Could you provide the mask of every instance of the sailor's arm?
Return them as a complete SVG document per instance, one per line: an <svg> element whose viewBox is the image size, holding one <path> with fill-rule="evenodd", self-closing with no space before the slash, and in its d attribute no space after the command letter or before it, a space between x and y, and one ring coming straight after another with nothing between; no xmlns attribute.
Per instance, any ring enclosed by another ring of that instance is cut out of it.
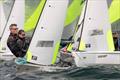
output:
<svg viewBox="0 0 120 80"><path fill-rule="evenodd" d="M9 50L13 50L16 46L16 41L11 37L9 37L7 41L7 46L11 49Z"/></svg>

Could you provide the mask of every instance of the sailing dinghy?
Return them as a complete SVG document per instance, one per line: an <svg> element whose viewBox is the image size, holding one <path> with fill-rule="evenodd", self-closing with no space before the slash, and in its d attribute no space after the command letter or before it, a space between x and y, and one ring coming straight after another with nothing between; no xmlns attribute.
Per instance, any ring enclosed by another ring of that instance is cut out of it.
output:
<svg viewBox="0 0 120 80"><path fill-rule="evenodd" d="M72 52L75 58L74 59L77 67L86 66L98 65L103 64L120 64L120 51L114 51L114 46L112 34L111 27L108 15L107 0L86 0L85 4L87 4L83 7L85 7L83 11L84 13L83 18L84 18L80 26L80 27L76 33L76 38L74 43L73 44L73 48L76 50L72 51Z"/></svg>
<svg viewBox="0 0 120 80"><path fill-rule="evenodd" d="M52 0L47 0L45 3L42 13L40 17L36 26L36 28L32 37L32 39L28 50L26 55L27 61L29 63L25 64L19 65L18 66L20 70L22 66L27 67L24 70L24 71L29 70L27 71L32 71L31 68L35 70L34 71L37 69L38 71L38 69L49 72L57 71L61 71L66 70L71 67L60 67L55 64L57 60L57 56L59 52L60 43L62 35L62 32L64 28L64 24L66 16L66 13L69 2L69 0L58 0L60 1Z"/></svg>

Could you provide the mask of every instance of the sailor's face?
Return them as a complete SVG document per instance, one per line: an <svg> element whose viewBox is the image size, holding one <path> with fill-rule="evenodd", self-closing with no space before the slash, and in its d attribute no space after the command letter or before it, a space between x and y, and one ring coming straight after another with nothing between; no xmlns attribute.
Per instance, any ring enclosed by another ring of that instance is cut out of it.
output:
<svg viewBox="0 0 120 80"><path fill-rule="evenodd" d="M25 33L23 31L20 35L19 33L19 37L21 38L25 38Z"/></svg>
<svg viewBox="0 0 120 80"><path fill-rule="evenodd" d="M10 28L10 32L13 34L17 34L18 33L18 29L17 26L13 26Z"/></svg>

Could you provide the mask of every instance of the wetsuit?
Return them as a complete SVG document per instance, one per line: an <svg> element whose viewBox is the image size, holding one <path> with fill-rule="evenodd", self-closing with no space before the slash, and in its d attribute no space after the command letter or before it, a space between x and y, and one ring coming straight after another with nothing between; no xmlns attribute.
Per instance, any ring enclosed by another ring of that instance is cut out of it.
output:
<svg viewBox="0 0 120 80"><path fill-rule="evenodd" d="M11 32L7 40L7 45L8 47L11 51L16 57L19 57L19 54L17 54L18 49L16 44L18 39L18 38L17 34L13 34Z"/></svg>
<svg viewBox="0 0 120 80"><path fill-rule="evenodd" d="M18 38L17 42L17 46L19 49L17 53L18 55L19 53L19 57L24 57L26 54L29 44L29 39L25 38L21 39L23 38Z"/></svg>

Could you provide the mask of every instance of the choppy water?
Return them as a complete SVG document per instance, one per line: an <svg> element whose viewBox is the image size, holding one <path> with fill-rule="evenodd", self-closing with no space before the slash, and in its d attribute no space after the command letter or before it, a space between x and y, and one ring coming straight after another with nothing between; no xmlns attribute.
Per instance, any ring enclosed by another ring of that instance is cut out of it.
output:
<svg viewBox="0 0 120 80"><path fill-rule="evenodd" d="M107 66L97 66L82 68L75 68L73 69L60 72L56 73L58 72L48 72L50 73L46 72L36 71L31 72L19 73L19 75L17 75L17 68L16 64L12 61L7 61L9 62L0 62L0 80L120 80L120 66L115 65Z"/></svg>

